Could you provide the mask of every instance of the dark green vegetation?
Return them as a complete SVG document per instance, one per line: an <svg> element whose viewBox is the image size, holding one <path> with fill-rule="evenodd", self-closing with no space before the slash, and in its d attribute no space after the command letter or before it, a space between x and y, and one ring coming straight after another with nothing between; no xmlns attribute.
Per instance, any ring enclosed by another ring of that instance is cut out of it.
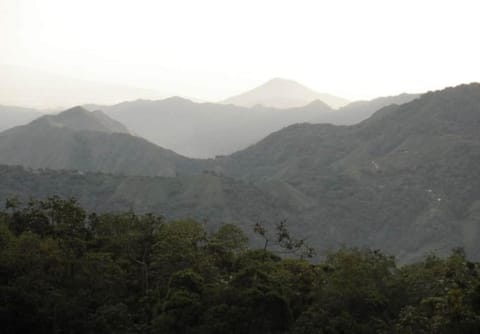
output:
<svg viewBox="0 0 480 334"><path fill-rule="evenodd" d="M245 235L234 225L223 225L212 231L206 231L202 225L194 221L166 221L155 215L115 214L88 214L73 201L53 198L45 201L35 201L22 205L13 200L7 201L6 209L0 213L0 317L3 333L297 333L478 333L480 329L480 264L467 261L462 251L455 251L445 259L429 256L414 264L398 267L393 259L377 251L345 248L329 254L322 262L313 264L301 259L281 258L267 249L248 249ZM276 235L289 248L288 231L281 227Z"/></svg>
<svg viewBox="0 0 480 334"><path fill-rule="evenodd" d="M273 223L293 217L289 212L295 212L294 208L277 200L257 187L234 179L210 174L170 177L121 176L96 173L84 173L68 171L42 170L30 170L20 167L0 166L0 203L14 196L23 201L27 201L31 198L43 198L55 195L65 198L75 197L86 210L102 213L130 210L140 214L147 213L161 214L170 219L180 219L191 218L205 223L208 229L213 229L223 223L235 224L251 235L253 225L258 222Z"/></svg>

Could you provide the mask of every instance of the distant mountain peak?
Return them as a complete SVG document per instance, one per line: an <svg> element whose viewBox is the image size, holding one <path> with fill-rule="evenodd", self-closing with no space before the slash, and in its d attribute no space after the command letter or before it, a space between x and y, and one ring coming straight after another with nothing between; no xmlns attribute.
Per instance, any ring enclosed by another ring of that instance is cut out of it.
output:
<svg viewBox="0 0 480 334"><path fill-rule="evenodd" d="M304 106L315 100L320 100L332 107L337 108L345 105L349 102L345 99L325 93L319 93L293 80L278 77L269 80L263 84L242 94L227 99L221 102L227 104L231 104L246 107L251 107L257 105L262 105L266 107L271 107L281 109L292 108Z"/></svg>
<svg viewBox="0 0 480 334"><path fill-rule="evenodd" d="M263 84L256 88L270 88L279 89L279 93L286 93L286 94L290 93L290 90L308 91L308 92L312 93L312 95L318 94L319 93L313 91L313 90L302 84L296 81L290 79L282 78L276 77L278 78L273 78L267 81Z"/></svg>
<svg viewBox="0 0 480 334"><path fill-rule="evenodd" d="M183 104L192 103L192 101L186 98L179 96L173 96L166 98L160 101L166 102L180 104L180 103Z"/></svg>
<svg viewBox="0 0 480 334"><path fill-rule="evenodd" d="M90 113L88 110L81 106L77 106L70 108L59 113L57 116L64 115L78 114L82 114L86 115L86 114Z"/></svg>
<svg viewBox="0 0 480 334"><path fill-rule="evenodd" d="M266 84L263 85L270 84L291 84L302 85L297 82L293 80L284 78L277 77L271 79L264 83Z"/></svg>
<svg viewBox="0 0 480 334"><path fill-rule="evenodd" d="M47 124L51 126L67 128L76 131L92 131L110 133L130 133L128 129L122 124L106 115L103 111L97 110L91 112L81 106L75 106L56 115L45 115L35 120L30 124L38 126L43 126Z"/></svg>
<svg viewBox="0 0 480 334"><path fill-rule="evenodd" d="M312 108L327 109L331 109L329 105L322 101L318 99L314 100L305 106L307 108Z"/></svg>

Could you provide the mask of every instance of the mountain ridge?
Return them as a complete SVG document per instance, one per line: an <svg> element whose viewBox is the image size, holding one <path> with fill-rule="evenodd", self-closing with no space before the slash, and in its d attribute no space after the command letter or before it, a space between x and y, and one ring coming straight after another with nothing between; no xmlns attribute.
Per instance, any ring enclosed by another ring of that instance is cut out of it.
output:
<svg viewBox="0 0 480 334"><path fill-rule="evenodd" d="M322 101L314 100L305 106L288 109L279 109L257 106L248 108L231 105L225 105L210 103L197 103L181 98L173 98L161 100L144 100L130 101L115 105L102 108L108 115L124 124L134 133L142 136L152 142L189 157L198 158L210 158L220 155L228 155L254 144L270 134L292 124L305 122L316 123L329 123L341 125L349 125L360 121L368 117L386 104L400 102L398 97L389 97L378 100L367 101L358 106L344 107L337 110L332 109ZM403 98L402 102L414 99L418 95L408 95Z"/></svg>
<svg viewBox="0 0 480 334"><path fill-rule="evenodd" d="M142 138L130 135L127 129L120 123L111 119L101 111L90 112L81 107L74 107L56 115L47 115L39 118L26 125L15 127L0 133L0 163L11 165L21 165L33 168L74 169L85 171L90 171L125 174L174 176L178 173L188 173L192 165L189 159L151 143Z"/></svg>
<svg viewBox="0 0 480 334"><path fill-rule="evenodd" d="M130 133L128 129L121 123L111 118L103 112L99 110L91 111L91 112L80 106L76 106L55 115L45 115L33 121L33 123L46 122L50 124L51 126L64 127L77 131L93 131L109 133Z"/></svg>
<svg viewBox="0 0 480 334"><path fill-rule="evenodd" d="M408 103L384 107L367 120L352 126L336 126L325 124L296 124L274 133L255 145L216 162L212 167L216 172L257 184L285 183L292 187L295 193L306 198L306 202L317 203L302 216L304 226L320 225L309 229L313 239L325 244L345 243L380 248L409 260L432 251L447 251L456 245L464 247L468 254L477 254L476 238L469 234L477 230L475 211L480 201L480 175L475 165L480 163L480 84L475 83L427 93Z"/></svg>

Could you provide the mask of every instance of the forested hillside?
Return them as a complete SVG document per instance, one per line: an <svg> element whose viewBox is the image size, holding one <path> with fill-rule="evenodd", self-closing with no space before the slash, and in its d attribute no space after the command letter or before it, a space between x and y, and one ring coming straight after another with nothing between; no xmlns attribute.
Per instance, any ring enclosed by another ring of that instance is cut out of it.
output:
<svg viewBox="0 0 480 334"><path fill-rule="evenodd" d="M216 161L213 169L220 173L252 182L283 197L301 198L309 206L302 214L314 240L322 240L319 244L331 242L372 246L386 250L403 258L412 258L430 252L444 252L460 244L473 256L478 256L478 209L480 201L480 172L477 167L480 161L480 84L470 84L429 93L409 103L386 107L358 125L341 127L323 124L299 124L274 133L252 147Z"/></svg>
<svg viewBox="0 0 480 334"><path fill-rule="evenodd" d="M479 25L480 1L465 0L427 1L286 1L264 0L223 1L81 0L0 0L0 334L480 334L480 62Z"/></svg>
<svg viewBox="0 0 480 334"><path fill-rule="evenodd" d="M0 204L11 198L16 198L24 202L33 199L43 199L55 195L64 198L76 198L87 211L101 213L131 211L139 214L152 213L164 216L169 219L185 219L192 218L202 222L210 230L223 223L234 223L252 238L254 224L260 222L270 225L276 222L293 219L294 215L299 209L288 203L277 199L255 186L234 179L211 174L206 174L190 176L166 177L122 176L107 174L70 171L40 170L30 170L20 167L0 166Z"/></svg>

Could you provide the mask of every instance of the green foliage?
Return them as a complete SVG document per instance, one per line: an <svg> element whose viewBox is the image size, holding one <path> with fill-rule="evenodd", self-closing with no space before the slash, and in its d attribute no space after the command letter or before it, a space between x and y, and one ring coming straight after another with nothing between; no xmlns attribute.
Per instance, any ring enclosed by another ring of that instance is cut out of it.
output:
<svg viewBox="0 0 480 334"><path fill-rule="evenodd" d="M480 265L467 260L462 250L456 250L447 258L430 256L417 263L398 267L394 259L378 251L347 248L328 254L324 260L315 264L299 258L283 258L268 249L248 249L246 238L238 227L224 224L210 234L196 221L168 221L153 215L117 214L89 215L72 200L53 198L44 201L30 201L25 205L13 202L0 215L0 319L3 333L277 333L476 333L480 330ZM295 240L284 224L279 231L283 240Z"/></svg>

